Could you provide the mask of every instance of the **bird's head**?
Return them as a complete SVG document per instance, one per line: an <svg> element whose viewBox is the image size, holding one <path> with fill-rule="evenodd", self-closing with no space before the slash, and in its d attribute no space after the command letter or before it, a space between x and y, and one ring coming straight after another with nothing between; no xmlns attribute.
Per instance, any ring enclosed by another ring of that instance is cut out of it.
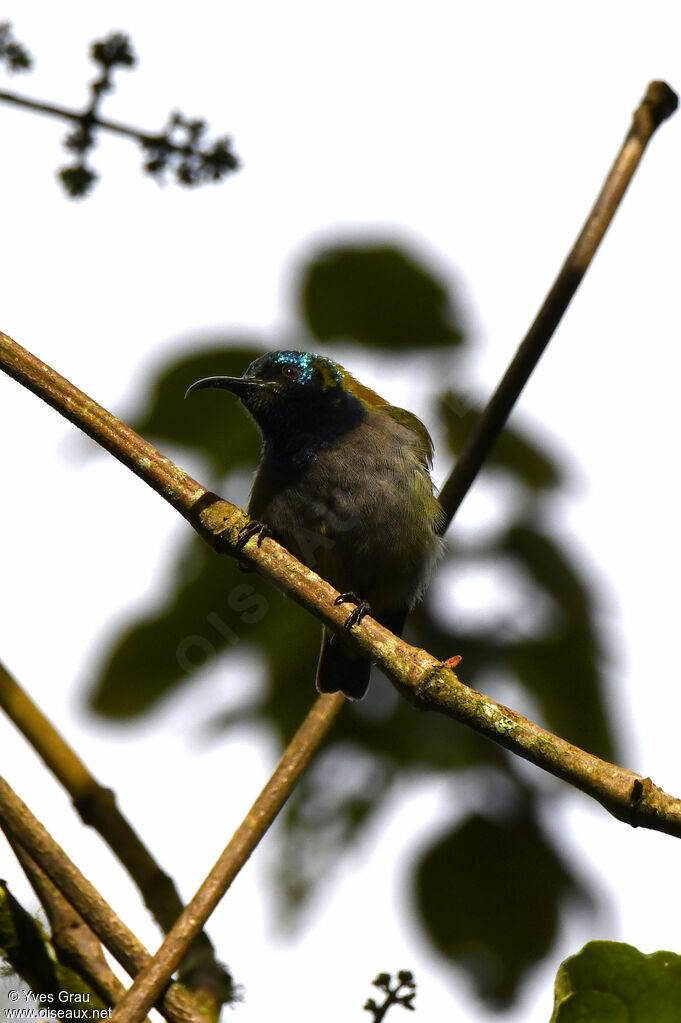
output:
<svg viewBox="0 0 681 1023"><path fill-rule="evenodd" d="M326 357L298 351L274 351L259 357L246 370L242 377L215 376L202 379L191 385L186 395L205 388L218 388L230 391L238 397L259 426L266 445L278 452L313 451L365 419L369 407L387 403L374 392L360 383L344 368Z"/></svg>

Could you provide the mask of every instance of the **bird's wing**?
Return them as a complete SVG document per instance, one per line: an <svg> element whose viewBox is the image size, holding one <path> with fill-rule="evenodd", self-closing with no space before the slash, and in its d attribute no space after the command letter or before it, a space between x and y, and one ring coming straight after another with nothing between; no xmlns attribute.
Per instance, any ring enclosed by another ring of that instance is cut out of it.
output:
<svg viewBox="0 0 681 1023"><path fill-rule="evenodd" d="M401 408L389 405L381 406L381 411L388 415L395 421L415 434L417 439L421 459L425 468L430 469L434 453L433 442L424 424L412 413Z"/></svg>

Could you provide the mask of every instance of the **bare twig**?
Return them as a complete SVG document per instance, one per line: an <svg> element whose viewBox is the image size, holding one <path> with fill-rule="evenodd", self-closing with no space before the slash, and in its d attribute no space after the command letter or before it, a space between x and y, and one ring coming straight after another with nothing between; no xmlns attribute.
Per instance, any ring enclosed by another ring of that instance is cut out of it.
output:
<svg viewBox="0 0 681 1023"><path fill-rule="evenodd" d="M374 1023L382 1023L391 1007L395 1005L400 1005L407 1010L414 1011L414 1001L416 993L416 983L411 971L403 970L398 973L393 986L391 974L382 973L377 976L371 984L385 993L384 1001L379 1005L374 998L369 998L363 1008L372 1014Z"/></svg>
<svg viewBox="0 0 681 1023"><path fill-rule="evenodd" d="M74 805L84 822L98 831L125 867L142 894L146 905L166 934L184 908L172 878L163 871L117 806L115 794L96 780L78 756L0 661L0 705L70 795ZM217 1018L221 1005L233 998L233 984L227 971L216 961L213 947L207 935L202 931L181 966L181 981L191 989L210 1017Z"/></svg>
<svg viewBox="0 0 681 1023"><path fill-rule="evenodd" d="M666 83L654 80L648 87L645 97L634 114L632 125L580 234L559 273L540 310L496 390L470 434L454 467L438 497L446 513L441 532L446 530L499 436L518 398L559 323L588 268L638 166L647 145L658 126L676 110L678 98Z"/></svg>
<svg viewBox="0 0 681 1023"><path fill-rule="evenodd" d="M83 875L15 793L4 779L0 777L0 814L4 825L15 841L24 847L62 894L76 909L92 930L132 977L152 959L149 952L118 917L90 882ZM171 984L157 1007L171 1023L203 1023L203 1017L185 988L178 984Z"/></svg>
<svg viewBox="0 0 681 1023"><path fill-rule="evenodd" d="M87 115L87 111L78 110L41 100L37 100L6 90L0 90L0 101L33 112L74 123L80 124ZM154 137L131 125L98 116L90 121L96 127L121 136L137 141L148 138ZM180 151L185 151L183 146Z"/></svg>
<svg viewBox="0 0 681 1023"><path fill-rule="evenodd" d="M0 102L36 113L71 122L89 131L100 130L135 141L151 154L162 150L167 161L170 156L192 161L197 167L201 166L201 180L218 180L227 173L239 169L239 160L231 151L231 142L227 137L213 142L212 149L205 144L201 145L189 136L183 141L175 141L170 133L179 128L186 128L193 123L176 116L177 120L162 132L153 133L120 121L115 121L97 114L93 115L87 110L78 110L41 100L36 100L8 90L0 90ZM198 177L194 181L184 183L197 183ZM153 174L161 171L151 170Z"/></svg>
<svg viewBox="0 0 681 1023"><path fill-rule="evenodd" d="M118 1023L133 1023L142 1019L158 997L188 946L215 908L275 818L319 747L344 702L342 694L319 696L284 753L277 767L213 868L166 938L153 959L137 977L122 1002L118 1004L111 1018Z"/></svg>
<svg viewBox="0 0 681 1023"><path fill-rule="evenodd" d="M4 65L10 74L29 70L32 64L32 57L26 48L15 37L11 24L7 21L2 21L0 25L0 65Z"/></svg>
<svg viewBox="0 0 681 1023"><path fill-rule="evenodd" d="M39 397L94 440L141 478L186 518L190 517L195 503L208 493L204 488L145 441L133 430L95 402L58 373L4 334L0 333L0 368ZM241 526L248 521L248 516L236 508Z"/></svg>
<svg viewBox="0 0 681 1023"><path fill-rule="evenodd" d="M86 161L87 155L96 144L98 131L104 131L133 140L140 145L145 155L144 170L159 179L171 171L180 184L191 186L210 181L216 182L238 169L239 161L232 149L231 139L224 137L209 142L206 138L206 123L201 119L190 119L177 112L171 114L164 132L148 133L142 129L100 116L100 105L104 96L114 88L114 74L117 70L136 66L136 58L130 39L122 33L116 32L92 44L90 54L99 69L99 76L89 85L90 99L83 109L77 110L41 100L37 100L4 90L0 91L0 101L39 114L68 121L75 125L75 129L65 140L66 148L75 155L75 162L61 169L59 177L70 196L75 198L87 195L99 176ZM10 25L3 23L0 27L0 57L13 71L30 68L31 59L26 50L12 38Z"/></svg>

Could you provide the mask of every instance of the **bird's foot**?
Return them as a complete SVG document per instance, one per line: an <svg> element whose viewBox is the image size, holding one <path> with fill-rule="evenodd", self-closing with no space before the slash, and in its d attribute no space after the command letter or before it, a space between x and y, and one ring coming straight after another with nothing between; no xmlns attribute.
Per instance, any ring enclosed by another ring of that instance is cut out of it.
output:
<svg viewBox="0 0 681 1023"><path fill-rule="evenodd" d="M237 554L240 554L246 544L252 537L257 536L257 547L260 547L264 538L272 535L269 527L265 524L256 519L252 519L240 530L235 549ZM239 561L239 566L245 571L250 571L250 568Z"/></svg>
<svg viewBox="0 0 681 1023"><path fill-rule="evenodd" d="M460 663L462 659L462 655L454 655L443 662L448 667L453 669Z"/></svg>
<svg viewBox="0 0 681 1023"><path fill-rule="evenodd" d="M351 591L340 593L333 603L337 605L343 603L354 603L356 606L350 614L344 624L344 629L349 630L355 625L360 623L365 616L370 613L371 609L369 602L359 597Z"/></svg>

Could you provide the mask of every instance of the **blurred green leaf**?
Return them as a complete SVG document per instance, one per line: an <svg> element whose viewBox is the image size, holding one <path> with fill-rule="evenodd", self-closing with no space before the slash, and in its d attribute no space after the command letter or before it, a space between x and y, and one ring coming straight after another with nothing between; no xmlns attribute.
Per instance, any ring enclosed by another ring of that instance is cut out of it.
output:
<svg viewBox="0 0 681 1023"><path fill-rule="evenodd" d="M284 600L257 575L243 575L233 560L218 556L197 538L192 538L191 545L177 564L175 589L171 591L170 600L152 616L136 622L120 636L107 657L104 669L90 697L91 705L98 713L111 717L128 717L143 713L176 687L190 682L195 672L220 653L236 649L242 643L252 642L260 620L275 606Z"/></svg>
<svg viewBox="0 0 681 1023"><path fill-rule="evenodd" d="M370 754L361 745L336 740L327 746L300 782L284 818L286 838L271 860L273 875L280 889L280 920L289 931L297 926L302 912L324 878L330 876L338 863L338 856L361 836L370 817L386 800L395 778L395 766L386 758L380 758Z"/></svg>
<svg viewBox="0 0 681 1023"><path fill-rule="evenodd" d="M371 684L372 709L348 707L338 719L322 754L316 759L299 784L283 818L283 841L274 858L274 875L279 885L279 895L283 902L281 915L288 928L294 927L318 885L331 875L346 849L361 838L376 813L383 810L404 770L461 771L466 768L494 765L502 771L506 763L506 753L469 730L438 715L416 715L403 699L392 705L389 715L381 721L371 718L380 704L374 694L388 683L379 676ZM394 696L393 690L386 690L388 696Z"/></svg>
<svg viewBox="0 0 681 1023"><path fill-rule="evenodd" d="M204 377L218 375L241 376L250 363L265 351L267 345L256 347L240 345L238 339L225 339L225 343L165 366L155 383L147 411L132 427L143 436L151 438L156 442L170 442L193 448L210 459L214 471L221 475L239 466L252 464L257 460L261 446L260 435L239 401L226 391L206 389L193 394L185 402L184 395L189 385Z"/></svg>
<svg viewBox="0 0 681 1023"><path fill-rule="evenodd" d="M353 339L375 347L400 349L458 345L463 339L461 313L441 282L428 272L410 255L391 246L367 246L332 247L319 253L304 271L300 286L300 303L307 326L315 338L323 342L344 339Z"/></svg>
<svg viewBox="0 0 681 1023"><path fill-rule="evenodd" d="M516 625L510 608L504 621L488 623L484 611L481 615L479 631L450 629L439 617L438 609L428 597L410 616L411 642L444 659L456 652L462 656L461 677L473 685L482 676L512 677L537 700L543 715L542 724L575 744L608 760L617 759L618 749L607 720L603 693L601 644L596 627L596 614L587 579L581 576L575 563L552 537L532 528L526 521L518 520L510 529L475 547L475 561L492 568L502 560L510 557L516 564L519 582L524 575L537 587L537 605L547 598L551 613L538 613L531 629ZM461 544L441 565L442 570L450 560L455 564L466 561L467 547Z"/></svg>
<svg viewBox="0 0 681 1023"><path fill-rule="evenodd" d="M528 810L496 821L475 814L445 833L424 855L416 868L416 891L419 911L430 938L445 957L468 974L482 999L497 1008L509 1007L515 999L521 983L530 968L546 956L557 937L561 908L569 898L578 898L586 907L591 905L591 897L548 840L532 810Z"/></svg>
<svg viewBox="0 0 681 1023"><path fill-rule="evenodd" d="M681 1023L681 956L663 951L645 955L629 944L605 941L595 941L587 944L580 953L567 959L560 968L556 979L555 1004L550 1023Z"/></svg>
<svg viewBox="0 0 681 1023"><path fill-rule="evenodd" d="M537 437L531 438L523 430L506 426L487 459L486 467L506 470L532 490L554 489L564 482L563 474L559 467ZM446 429L447 443L454 454L460 454L469 435L479 419L482 410L478 407L472 407L466 396L450 389L440 399L440 413Z"/></svg>
<svg viewBox="0 0 681 1023"><path fill-rule="evenodd" d="M499 548L513 555L519 564L552 599L559 612L555 624L549 625L546 636L509 645L506 664L517 673L519 681L540 701L549 727L568 740L607 760L615 760L616 752L606 718L601 688L600 667L601 650L595 629L595 614L589 589L578 573L575 566L551 537L521 523L508 531L500 540Z"/></svg>

